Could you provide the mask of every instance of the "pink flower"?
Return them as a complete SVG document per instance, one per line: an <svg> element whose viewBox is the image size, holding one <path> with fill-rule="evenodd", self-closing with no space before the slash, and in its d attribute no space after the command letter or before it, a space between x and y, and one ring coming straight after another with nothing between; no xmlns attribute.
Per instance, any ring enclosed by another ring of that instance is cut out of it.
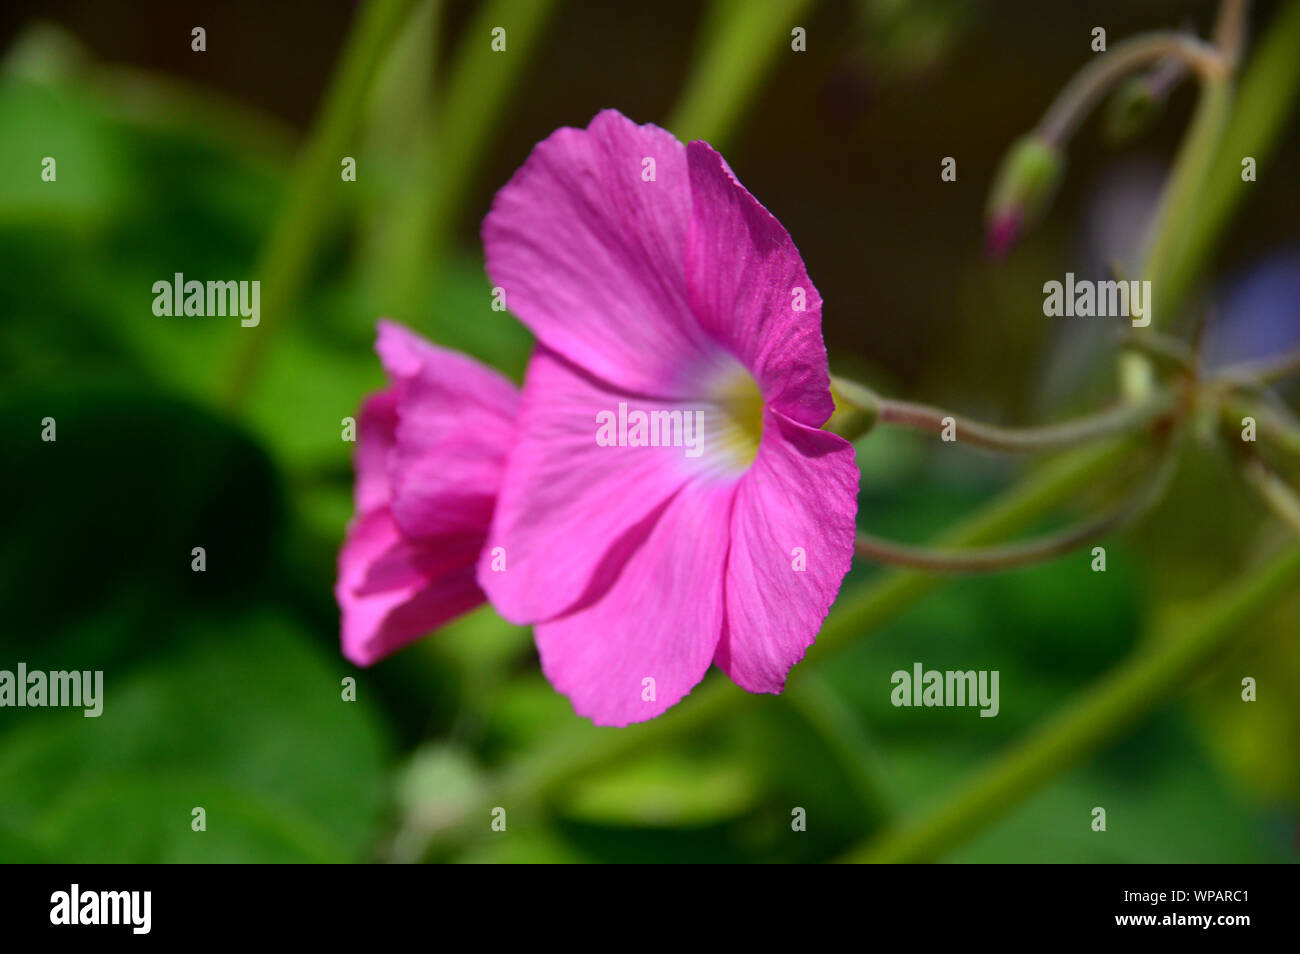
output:
<svg viewBox="0 0 1300 954"><path fill-rule="evenodd" d="M581 714L600 724L621 725L653 718L685 696L714 662L740 686L752 692L781 692L788 671L811 645L851 563L858 480L851 444L821 428L833 410L820 318L821 301L787 232L738 182L720 156L703 141L684 146L659 127L635 125L616 111L604 111L584 130L563 127L539 144L497 197L482 229L488 270L512 310L540 339L523 390L517 430L477 578L498 611L513 622L532 623L544 673ZM676 411L704 423L698 457L678 447L601 446L596 437L599 416L620 413L625 409Z"/></svg>
<svg viewBox="0 0 1300 954"><path fill-rule="evenodd" d="M499 374L458 353L435 347L397 324L380 321L376 347L392 384L362 403L355 461L355 504L357 512L339 556L339 572L335 592L341 611L341 639L344 656L358 665L370 665L484 601L475 579L475 566L491 517L505 458L511 443L518 402L518 390Z"/></svg>

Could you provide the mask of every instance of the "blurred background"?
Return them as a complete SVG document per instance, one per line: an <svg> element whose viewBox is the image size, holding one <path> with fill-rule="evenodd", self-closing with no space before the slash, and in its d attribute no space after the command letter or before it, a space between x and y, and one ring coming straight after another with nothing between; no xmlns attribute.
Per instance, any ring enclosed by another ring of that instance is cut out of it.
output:
<svg viewBox="0 0 1300 954"><path fill-rule="evenodd" d="M983 254L983 205L1000 158L1090 56L1091 28L1103 25L1111 43L1140 30L1188 25L1208 34L1216 5L1202 2L894 0L551 2L14 2L0 10L0 420L6 454L0 485L10 506L0 544L0 668L104 670L103 717L56 709L0 709L0 861L822 861L865 843L891 819L919 812L1119 663L1164 617L1229 581L1280 533L1213 448L1189 456L1164 506L1132 532L1108 542L1108 572L1091 573L1085 553L1032 569L951 582L831 656L814 648L785 696L736 696L684 738L670 731L692 696L647 730L593 729L542 678L529 634L484 609L364 672L338 654L333 564L351 511L351 446L340 424L384 379L372 349L375 319L384 314L520 377L532 340L508 314L493 312L477 232L492 196L541 138L607 107L720 147L740 179L790 230L825 301L824 329L833 367L892 393L1006 423L1038 423L1101 404L1114 394L1116 342L1103 322L1044 319L1042 283L1132 259L1196 97L1186 82L1142 132L1119 141L1103 115L1082 128L1051 215L1002 263ZM945 854L949 861L1296 861L1300 772L1300 593L1252 622L1262 638ZM1300 343L1300 134L1290 121L1170 331L1207 312L1210 361L1277 352ZM862 525L881 535L924 541L1010 484L1023 467L883 431L860 442ZM263 280L261 324L155 317L151 285L173 276ZM920 661L929 669L998 669L1001 713L891 707L890 674ZM1251 10L1252 41L1286 5L1260 2ZM1242 676L1269 676L1255 704L1239 701ZM844 590L864 586L880 571L858 564ZM490 831L491 807L507 808L507 832ZM357 182L340 181L340 157L356 158ZM190 571L191 547L206 547L207 572ZM1107 808L1108 832L1090 830L1092 807ZM792 27L807 29L807 52L790 51ZM190 831L192 807L207 809L207 832ZM39 440L45 416L57 419L57 443ZM791 833L793 807L807 809L807 832ZM489 50L496 25L507 28L507 52ZM40 180L44 156L57 158L57 182ZM957 159L956 182L939 180L944 156ZM346 676L357 678L356 702L340 698ZM206 29L206 51L191 49L193 27Z"/></svg>

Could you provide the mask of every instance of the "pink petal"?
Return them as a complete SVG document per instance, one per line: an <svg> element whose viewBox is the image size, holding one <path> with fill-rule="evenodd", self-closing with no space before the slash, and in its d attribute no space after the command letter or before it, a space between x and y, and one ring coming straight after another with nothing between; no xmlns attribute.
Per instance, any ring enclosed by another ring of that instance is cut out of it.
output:
<svg viewBox="0 0 1300 954"><path fill-rule="evenodd" d="M626 562L618 578L597 603L562 618L535 626L535 637L545 675L557 690L568 696L576 712L601 725L621 726L654 718L685 696L703 677L714 654L723 625L723 580L733 486L702 481L690 484L671 500L643 543ZM648 679L652 679L654 699L648 699Z"/></svg>
<svg viewBox="0 0 1300 954"><path fill-rule="evenodd" d="M414 332L391 320L381 319L377 322L377 334L375 348L390 379L396 384L405 382L419 373L426 360L434 356L441 350Z"/></svg>
<svg viewBox="0 0 1300 954"><path fill-rule="evenodd" d="M544 347L535 352L528 369L517 427L518 440L509 458L488 540L480 559L479 581L499 613L517 623L534 622L556 616L600 594L617 573L630 549L641 542L664 505L702 466L686 460L680 448L598 446L596 414L631 399L624 393L608 389ZM505 548L505 572L494 569L496 547Z"/></svg>
<svg viewBox="0 0 1300 954"><path fill-rule="evenodd" d="M344 656L357 665L368 666L481 603L484 597L473 578L473 560L478 548L466 550L463 540L432 559L440 566L418 565L419 558L400 534L388 511L382 508L361 516L352 526L339 556L339 577L334 591L341 610L341 641Z"/></svg>
<svg viewBox="0 0 1300 954"><path fill-rule="evenodd" d="M490 522L507 455L513 441L518 410L518 389L499 374L460 354L431 346L419 371L408 380L398 406L395 448L388 458L394 519L405 534L420 538L462 533L477 533L482 538Z"/></svg>
<svg viewBox="0 0 1300 954"><path fill-rule="evenodd" d="M684 147L669 133L652 125L638 126L614 110L600 112L585 130L561 128L535 147L525 163L498 193L482 228L488 274L506 293L506 305L548 347L597 377L632 391L668 397L682 396L676 381L711 345L690 314L684 271L691 194ZM642 179L645 158L655 160L655 181Z"/></svg>
<svg viewBox="0 0 1300 954"><path fill-rule="evenodd" d="M375 348L392 383L388 388L365 399L359 416L357 449L353 463L356 471L355 502L359 513L390 502L395 488L394 451L399 451L405 464L422 459L428 469L438 469L428 456L442 440L469 436L483 452L495 443L498 458L510 447L507 431L517 411L518 389L498 373L463 354L436 346L394 321L379 320ZM410 521L418 533L422 512L428 508L428 495L420 493L421 474L399 481L408 487L397 513L400 522ZM399 418L412 419L413 423L399 427ZM482 486L488 474L473 481ZM480 427L486 433L473 435Z"/></svg>
<svg viewBox="0 0 1300 954"><path fill-rule="evenodd" d="M399 388L392 387L365 398L358 416L357 444L354 456L354 469L356 476L354 487L354 503L358 513L365 513L387 504L390 497L388 474L389 455L395 444Z"/></svg>
<svg viewBox="0 0 1300 954"><path fill-rule="evenodd" d="M726 578L727 630L719 645L715 662L740 686L750 692L781 692L788 671L812 644L852 562L859 477L852 446L840 436L807 427L767 409L761 449L751 469L738 484L731 522L731 545ZM796 571L797 548L803 552L807 569Z"/></svg>
<svg viewBox="0 0 1300 954"><path fill-rule="evenodd" d="M436 347L394 322L380 322L376 346L393 385L366 400L361 409L356 457L356 516L340 552L336 597L341 610L341 638L345 657L362 666L371 664L484 601L475 579L475 565L491 519L492 505L510 445L518 398L516 389L502 377L465 356Z"/></svg>
<svg viewBox="0 0 1300 954"><path fill-rule="evenodd" d="M834 409L829 390L828 360L821 332L821 298L809 278L796 246L780 223L738 182L720 155L705 143L697 141L687 145L692 201L686 272L692 309L700 324L742 361L754 376L767 404L791 419L815 428L823 425ZM794 292L802 291L802 303Z"/></svg>

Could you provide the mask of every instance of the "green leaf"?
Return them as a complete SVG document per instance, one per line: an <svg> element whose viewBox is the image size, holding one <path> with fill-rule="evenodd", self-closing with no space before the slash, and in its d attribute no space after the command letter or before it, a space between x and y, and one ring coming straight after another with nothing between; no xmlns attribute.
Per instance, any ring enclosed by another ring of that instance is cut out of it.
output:
<svg viewBox="0 0 1300 954"><path fill-rule="evenodd" d="M35 826L51 853L64 862L87 864L120 863L335 863L349 861L349 856L324 831L254 792L227 788L221 779L205 774L180 779L169 774L116 779L70 790L44 811ZM205 831L192 829L194 807L203 807Z"/></svg>
<svg viewBox="0 0 1300 954"><path fill-rule="evenodd" d="M384 738L375 711L363 692L355 703L342 700L341 678L349 670L310 647L289 617L267 612L178 622L181 649L132 677L111 669L104 673L103 712L98 718L85 718L81 710L44 709L5 737L0 745L0 790L6 793L0 821L23 830L55 832L54 848L77 844L112 845L120 860L148 860L172 841L157 828L173 809L174 786L158 787L157 780L187 779L182 831L188 834L189 810L211 798L221 805L246 804L237 840L215 852L243 850L262 837L245 829L276 824L275 818L297 819L298 831L283 830L283 842L326 845L333 856L363 858L386 801ZM139 801L143 821L108 825L91 809L110 799L104 794L67 802L68 793L103 786L136 786L135 791L157 790ZM221 842L227 829L209 823L208 839Z"/></svg>

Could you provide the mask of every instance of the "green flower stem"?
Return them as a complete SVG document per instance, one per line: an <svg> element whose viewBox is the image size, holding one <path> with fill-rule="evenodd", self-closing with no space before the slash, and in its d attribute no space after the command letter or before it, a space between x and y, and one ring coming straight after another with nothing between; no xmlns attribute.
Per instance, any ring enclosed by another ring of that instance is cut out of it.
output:
<svg viewBox="0 0 1300 954"><path fill-rule="evenodd" d="M1153 301L1150 306L1153 326L1168 318L1173 302L1164 287L1171 260L1179 243L1184 240L1190 222L1197 214L1196 206L1224 133L1231 110L1232 86L1226 77L1212 77L1203 80L1201 96L1193 119L1165 188L1155 220L1142 277L1151 281Z"/></svg>
<svg viewBox="0 0 1300 954"><path fill-rule="evenodd" d="M409 320L409 312L393 295L393 289L401 284L397 271L425 227L412 221L413 196L430 187L436 108L440 91L437 79L444 15L444 0L418 0L403 32L395 43L374 82L365 130L365 153L386 166L372 185L373 194L361 210L357 251L353 267L364 284L366 298L374 303L375 313ZM358 324L372 324L376 314L356 316Z"/></svg>
<svg viewBox="0 0 1300 954"><path fill-rule="evenodd" d="M1220 55L1215 48L1185 33L1173 31L1158 31L1131 37L1117 44L1107 52L1096 57L1070 81L1053 102L1036 129L1037 135L1051 146L1062 150L1084 119L1101 99L1121 80L1137 69L1165 60L1176 60L1203 76L1219 75L1224 71Z"/></svg>
<svg viewBox="0 0 1300 954"><path fill-rule="evenodd" d="M1248 417L1256 421L1257 436L1264 442L1288 454L1300 457L1300 426L1276 409L1264 403L1228 398L1221 407L1222 425L1226 434L1233 435L1232 440L1241 440L1237 436L1243 428L1243 420Z"/></svg>
<svg viewBox="0 0 1300 954"><path fill-rule="evenodd" d="M1210 599L1153 645L1124 664L982 774L978 775L931 813L883 834L880 838L849 853L845 860L856 862L920 862L943 858L952 848L1011 809L1061 772L1090 756L1125 727L1176 693L1229 646L1233 636L1273 599L1291 592L1300 581L1300 546L1294 546Z"/></svg>
<svg viewBox="0 0 1300 954"><path fill-rule="evenodd" d="M1300 372L1300 347L1280 355L1255 361L1248 361L1226 366L1218 370L1214 376L1214 380L1244 386L1253 386L1271 382Z"/></svg>
<svg viewBox="0 0 1300 954"><path fill-rule="evenodd" d="M336 198L331 202L331 180L337 185L341 161L361 121L371 84L383 59L395 39L412 5L412 0L372 0L361 7L327 91L314 128L300 154L288 186L288 191L256 270L262 282L260 327L241 334L222 398L228 406L236 406L246 394L274 335L286 325L303 287L329 217L338 204Z"/></svg>
<svg viewBox="0 0 1300 954"><path fill-rule="evenodd" d="M1165 452L1163 464L1141 488L1113 511L1079 526L1035 540L975 549L958 550L918 547L879 539L861 532L856 535L855 550L857 555L879 563L938 573L964 573L1000 571L1038 563L1066 554L1096 541L1127 526L1156 505L1163 496L1173 472L1174 454Z"/></svg>
<svg viewBox="0 0 1300 954"><path fill-rule="evenodd" d="M1195 114L1163 192L1153 225L1142 277L1151 282L1151 300L1148 304L1148 315L1153 327L1165 318L1166 311L1176 307L1177 300L1166 292L1166 275L1177 244L1184 239L1189 222L1196 214L1195 204L1203 187L1224 132L1231 110L1232 86L1225 74L1214 75L1202 74L1201 94ZM1139 399L1153 387L1155 377L1150 358L1131 348L1120 355L1119 370L1121 388L1132 399Z"/></svg>
<svg viewBox="0 0 1300 954"><path fill-rule="evenodd" d="M541 37L557 0L494 0L481 6L465 28L449 65L444 94L420 150L420 160L426 164L393 224L395 259L385 268L384 293L397 315L410 321L428 314L430 286L468 192L469 183L496 127L509 115L508 96ZM505 28L506 50L499 52L492 49L493 28Z"/></svg>
<svg viewBox="0 0 1300 954"><path fill-rule="evenodd" d="M1176 399L1168 393L1159 393L1139 403L1126 404L1092 415L1054 425L1034 428L1010 428L980 423L943 410L916 403L876 397L877 418L882 423L890 423L942 435L950 422L957 442L1006 453L1029 453L1058 451L1075 447L1088 442L1130 434L1156 427L1171 420L1177 409Z"/></svg>
<svg viewBox="0 0 1300 954"><path fill-rule="evenodd" d="M810 0L714 0L704 32L704 40L681 97L667 122L667 128L683 141L704 138L720 151L726 148L734 128L757 93L762 76L778 53L791 53L791 31L810 5Z"/></svg>
<svg viewBox="0 0 1300 954"><path fill-rule="evenodd" d="M1180 261L1180 247L1195 237L1194 224L1203 216L1200 206L1222 145L1233 142L1227 135L1233 104L1233 76L1239 60L1245 26L1246 0L1223 0L1214 32L1219 69L1200 71L1201 89L1196 111L1162 195L1152 227L1142 278L1151 282L1151 300L1147 305L1153 326L1179 307L1187 285L1182 281L1169 278L1176 262ZM1119 370L1121 386L1130 397L1140 397L1151 389L1155 377L1149 358L1131 349L1121 355Z"/></svg>
<svg viewBox="0 0 1300 954"><path fill-rule="evenodd" d="M1259 184L1242 180L1242 161L1246 156L1255 159L1261 179L1290 117L1294 115L1300 82L1300 0L1290 0L1277 11L1255 47L1241 81L1231 117L1214 158L1210 172L1196 192L1194 213L1180 223L1166 222L1166 227L1176 227L1182 232L1179 242L1170 243L1163 260L1158 266L1160 284L1151 286L1162 310L1155 312L1157 316L1175 311L1202 274L1235 210ZM1154 278L1149 267L1145 277Z"/></svg>
<svg viewBox="0 0 1300 954"><path fill-rule="evenodd" d="M881 753L852 709L818 672L809 672L782 696L817 733L834 755L844 770L867 818L878 828L891 821L896 813L895 800L890 789L888 771Z"/></svg>
<svg viewBox="0 0 1300 954"><path fill-rule="evenodd" d="M1248 0L1224 0L1220 7L1214 30L1214 42L1229 71L1235 68L1239 60L1244 40L1249 4Z"/></svg>
<svg viewBox="0 0 1300 954"><path fill-rule="evenodd" d="M1154 362L1164 365L1170 369L1194 375L1199 371L1196 351L1186 342L1179 338L1153 331L1149 328L1130 328L1119 336L1121 346L1139 351Z"/></svg>
<svg viewBox="0 0 1300 954"><path fill-rule="evenodd" d="M1300 499L1295 492L1270 466L1257 456L1252 456L1244 462L1242 469L1245 476L1271 510L1293 531L1300 535Z"/></svg>

